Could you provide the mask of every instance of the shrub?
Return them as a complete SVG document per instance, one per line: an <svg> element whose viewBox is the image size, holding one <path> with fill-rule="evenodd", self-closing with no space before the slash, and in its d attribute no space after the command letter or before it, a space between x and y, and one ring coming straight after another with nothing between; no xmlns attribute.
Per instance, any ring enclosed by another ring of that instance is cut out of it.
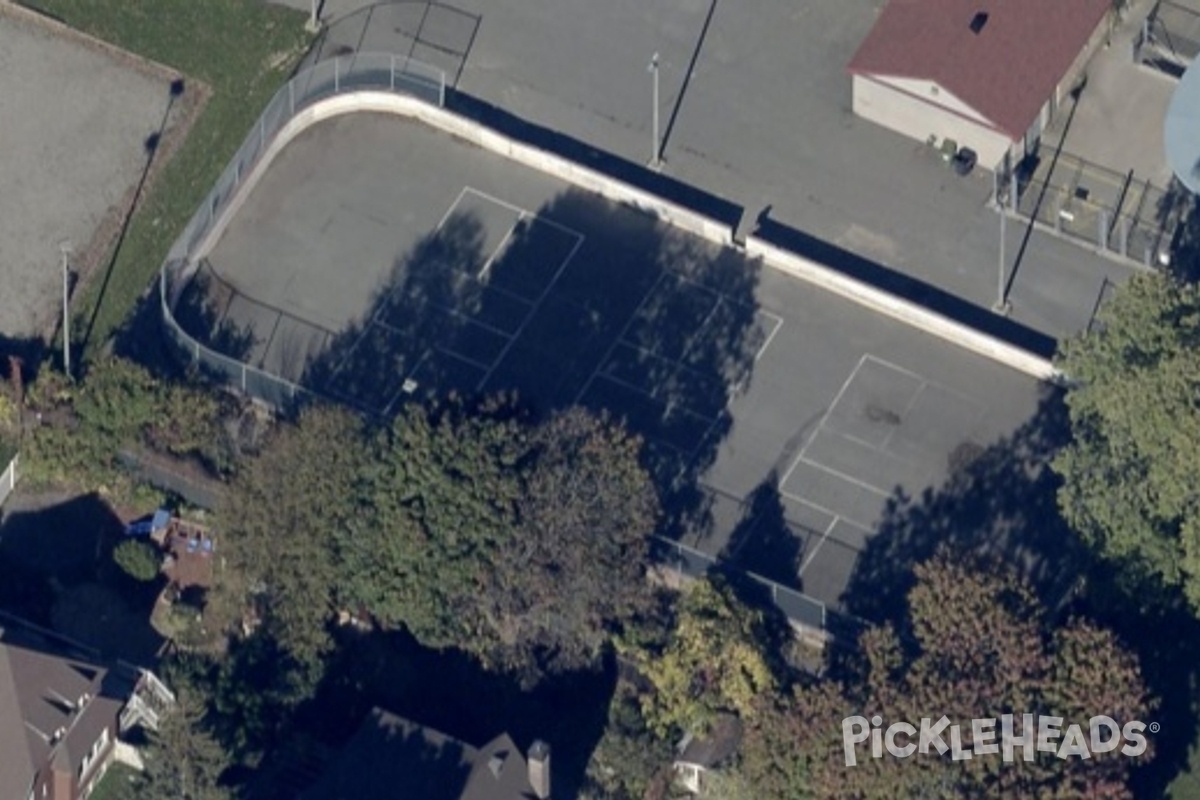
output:
<svg viewBox="0 0 1200 800"><path fill-rule="evenodd" d="M158 575L160 566L159 554L153 546L146 542L134 540L126 540L117 545L113 553L114 560L121 569L136 580L143 582L153 581Z"/></svg>

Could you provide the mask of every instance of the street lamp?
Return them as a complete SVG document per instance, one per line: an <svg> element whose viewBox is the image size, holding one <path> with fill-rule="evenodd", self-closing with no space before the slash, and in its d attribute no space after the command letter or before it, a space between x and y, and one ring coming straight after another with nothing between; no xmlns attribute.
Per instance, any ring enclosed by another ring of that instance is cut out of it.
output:
<svg viewBox="0 0 1200 800"><path fill-rule="evenodd" d="M1011 303L1007 300L1006 263L1005 249L1006 245L1006 232L1007 210L1005 206L1005 200L1001 197L1000 188L1001 177L998 172L993 172L994 182L996 207L1000 217L1000 233L998 267L997 299L992 309L995 313L1006 316L1011 310Z"/></svg>
<svg viewBox="0 0 1200 800"><path fill-rule="evenodd" d="M655 51L648 67L648 71L652 73L653 95L652 140L652 155L650 163L651 167L657 169L661 166L659 132L659 54Z"/></svg>
<svg viewBox="0 0 1200 800"><path fill-rule="evenodd" d="M319 13L319 9L321 0L311 0L311 9L310 18L307 25L309 31L315 33L320 30Z"/></svg>

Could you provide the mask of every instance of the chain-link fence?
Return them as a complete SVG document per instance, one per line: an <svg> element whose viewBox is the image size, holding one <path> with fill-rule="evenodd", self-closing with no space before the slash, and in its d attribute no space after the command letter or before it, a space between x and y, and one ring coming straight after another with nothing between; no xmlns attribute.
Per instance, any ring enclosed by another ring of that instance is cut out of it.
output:
<svg viewBox="0 0 1200 800"><path fill-rule="evenodd" d="M764 588L772 601L788 620L816 631L827 631L827 610L824 603L814 598L752 573L745 573L748 577ZM721 565L718 559L675 541L655 536L651 542L651 556L654 562L687 578L700 579Z"/></svg>
<svg viewBox="0 0 1200 800"><path fill-rule="evenodd" d="M252 172L284 126L301 112L320 101L341 94L367 90L411 95L441 107L445 100L445 76L442 71L406 56L376 53L357 53L328 59L302 70L274 95L241 146L173 246L160 273L160 296L166 329L182 356L202 371L276 407L287 407L312 392L291 379L283 361L293 361L272 350L273 342L257 342L250 331L232 330L221 324L222 315L210 317L220 302L219 286L214 298L201 298L197 281L213 284L215 273L203 263L201 248L246 177ZM215 328L204 329L203 320L217 324ZM247 363L240 358L247 356L258 356ZM280 363L271 362L273 352ZM175 316L182 309L184 320Z"/></svg>
<svg viewBox="0 0 1200 800"><path fill-rule="evenodd" d="M1053 229L1067 238L1148 265L1161 264L1169 255L1177 231L1187 207L1186 198L1177 191L1161 189L1131 172L1123 174L1064 152L1057 152L1040 163L1027 180L1022 179L1016 209L1019 215Z"/></svg>

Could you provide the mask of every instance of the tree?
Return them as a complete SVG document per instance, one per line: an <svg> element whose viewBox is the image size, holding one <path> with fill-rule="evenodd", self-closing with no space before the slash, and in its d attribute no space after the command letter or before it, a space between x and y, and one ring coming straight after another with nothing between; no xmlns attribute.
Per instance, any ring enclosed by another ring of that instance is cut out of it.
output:
<svg viewBox="0 0 1200 800"><path fill-rule="evenodd" d="M1054 469L1064 480L1058 499L1066 521L1101 555L1117 564L1137 594L1181 587L1194 609L1200 611L1200 496L1195 479L1200 467L1200 288L1160 275L1132 278L1100 313L1098 330L1065 342L1059 357L1059 366L1074 382L1066 397L1074 440L1054 462Z"/></svg>
<svg viewBox="0 0 1200 800"><path fill-rule="evenodd" d="M492 660L527 671L576 669L595 663L618 626L646 607L650 594L646 573L649 535L654 531L658 515L657 499L649 475L638 462L640 441L606 419L576 409L552 418L531 434L532 455L516 505L518 523L514 533L499 544L480 595L483 617L496 633L497 648Z"/></svg>
<svg viewBox="0 0 1200 800"><path fill-rule="evenodd" d="M543 674L592 665L623 620L636 611L647 595L645 571L648 538L657 520L657 501L649 476L638 462L639 442L613 423L577 409L533 426L502 398L473 407L456 401L429 408L412 405L394 422L366 476L368 512L345 530L338 549L344 564L346 596L386 626L404 625L427 646L459 646L492 666L519 672L530 684Z"/></svg>
<svg viewBox="0 0 1200 800"><path fill-rule="evenodd" d="M754 717L757 697L776 691L777 682L765 647L766 637L761 614L741 603L727 585L705 578L687 588L679 601L677 619L663 647L629 648L628 654L653 688L642 696L643 709L649 728L662 739L686 731L702 736L720 712L735 713L744 719Z"/></svg>
<svg viewBox="0 0 1200 800"><path fill-rule="evenodd" d="M124 572L139 582L150 582L156 579L160 571L160 560L159 555L155 548L147 542L127 539L117 544L113 551L113 560Z"/></svg>
<svg viewBox="0 0 1200 800"><path fill-rule="evenodd" d="M845 766L840 716L881 716L884 728L898 721L918 725L924 716L962 725L962 748L973 748L970 720L1000 717L1003 713L1059 716L1088 730L1089 718L1103 713L1122 724L1143 719L1153 707L1135 659L1110 634L1081 619L1051 626L1033 594L1009 572L968 565L945 550L916 569L917 582L910 593L904 631L881 625L867 630L860 639L857 667L841 682L826 680L799 689L791 707L790 727L797 737L792 754L809 772L813 797L873 797L1122 798L1132 797L1126 783L1135 761L1116 751L1065 760L1040 752L1033 761L984 755L960 762L936 754L873 758L865 745L860 745L858 763L852 768ZM760 769L761 756L751 760L750 775L787 773L776 764Z"/></svg>
<svg viewBox="0 0 1200 800"><path fill-rule="evenodd" d="M344 566L348 602L365 607L384 626L404 625L424 644L434 647L459 646L474 652L490 648L495 636L479 616L479 600L485 574L500 544L515 533L517 500L521 491L518 467L529 451L525 427L500 404L469 408L455 401L438 407L407 406L380 442L380 453L365 473L364 500L367 510L342 531L338 551Z"/></svg>
<svg viewBox="0 0 1200 800"><path fill-rule="evenodd" d="M647 727L635 688L625 680L619 680L609 707L609 718L603 735L592 754L587 767L584 798L611 800L644 800L653 795L662 796L670 785L673 750L670 743L653 735Z"/></svg>
<svg viewBox="0 0 1200 800"><path fill-rule="evenodd" d="M282 425L261 455L242 468L228 495L223 517L229 534L223 538L228 565L216 590L216 611L231 625L238 611L253 604L263 620L259 634L270 639L282 652L279 680L290 689L296 701L306 696L320 677L324 658L332 646L328 626L334 612L342 573L337 564L336 535L356 523L363 506L358 486L369 452L369 441L360 421L343 410L317 406L304 411L295 425Z"/></svg>
<svg viewBox="0 0 1200 800"><path fill-rule="evenodd" d="M202 699L188 689L176 687L176 706L160 719L158 730L149 732L149 744L143 753L145 769L140 778L138 796L168 798L175 800L232 800L233 792L220 784L221 775L231 766L231 760L209 730Z"/></svg>

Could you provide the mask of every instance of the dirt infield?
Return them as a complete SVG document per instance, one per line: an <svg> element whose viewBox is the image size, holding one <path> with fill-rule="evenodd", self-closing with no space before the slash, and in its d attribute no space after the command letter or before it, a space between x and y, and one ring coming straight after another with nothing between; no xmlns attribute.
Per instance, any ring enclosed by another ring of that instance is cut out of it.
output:
<svg viewBox="0 0 1200 800"><path fill-rule="evenodd" d="M176 73L98 41L13 4L0 2L0 155L0 184L8 188L0 197L0 335L23 339L44 336L54 331L61 305L60 242L71 243L73 272L85 277L105 260L122 228L140 184L145 197L145 185L178 145L209 94L205 87L184 82L182 96L172 99L171 82L181 79Z"/></svg>

